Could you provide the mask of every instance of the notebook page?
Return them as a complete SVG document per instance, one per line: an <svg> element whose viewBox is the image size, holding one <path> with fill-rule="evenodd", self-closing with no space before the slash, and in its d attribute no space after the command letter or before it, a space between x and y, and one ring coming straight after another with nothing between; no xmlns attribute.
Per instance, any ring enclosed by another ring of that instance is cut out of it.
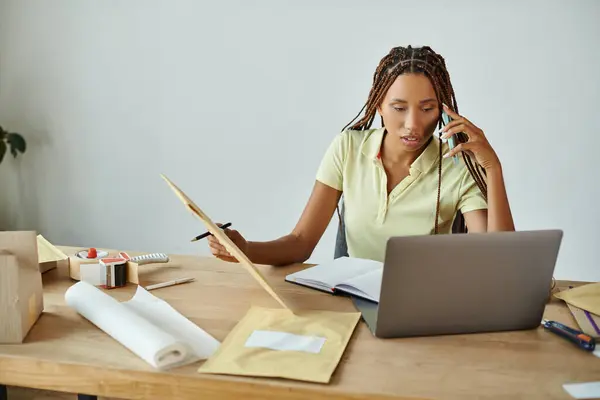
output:
<svg viewBox="0 0 600 400"><path fill-rule="evenodd" d="M340 290L366 298L379 303L381 284L383 269L383 265L381 267L367 273L351 278L336 286Z"/></svg>
<svg viewBox="0 0 600 400"><path fill-rule="evenodd" d="M383 263L377 261L365 259L349 257L340 257L329 262L323 263L289 275L285 279L298 282L306 281L309 282L319 282L332 288L339 284L352 278L374 270L382 268Z"/></svg>

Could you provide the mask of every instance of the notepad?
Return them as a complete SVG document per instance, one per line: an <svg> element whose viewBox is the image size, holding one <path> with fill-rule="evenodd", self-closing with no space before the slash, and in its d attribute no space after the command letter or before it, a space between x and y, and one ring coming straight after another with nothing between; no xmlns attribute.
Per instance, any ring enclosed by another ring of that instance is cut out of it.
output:
<svg viewBox="0 0 600 400"><path fill-rule="evenodd" d="M383 271L383 263L378 261L352 257L341 257L329 262L320 264L286 276L286 281L309 287L331 293L341 292L357 296L375 302L379 302L382 275Z"/></svg>

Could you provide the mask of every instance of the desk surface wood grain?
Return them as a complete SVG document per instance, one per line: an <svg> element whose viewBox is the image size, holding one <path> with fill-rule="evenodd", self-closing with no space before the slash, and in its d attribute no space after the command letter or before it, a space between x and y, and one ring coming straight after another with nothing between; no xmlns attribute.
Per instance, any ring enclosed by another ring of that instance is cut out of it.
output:
<svg viewBox="0 0 600 400"><path fill-rule="evenodd" d="M65 290L75 282L69 278L67 267L61 266L43 274L45 310L22 345L0 345L0 384L119 398L140 399L194 399L198 398L225 399L328 399L489 398L569 399L561 386L565 383L600 380L600 359L575 347L567 341L541 329L524 331L395 339L378 339L372 336L364 323L360 322L329 385L313 384L288 380L211 375L197 373L201 362L166 372L157 371L67 306L64 300ZM194 282L152 291L221 342L252 305L279 308L277 304L241 266L211 258L172 255L170 263L147 265L140 277L142 286L183 277L195 277ZM279 295L293 308L354 311L351 300L284 282L284 276L306 266L298 265L280 268L258 266ZM554 300L546 308L545 316L574 326L575 322L562 302ZM134 284L107 292L121 301L131 298L136 290ZM62 247L69 254L75 253L73 248Z"/></svg>

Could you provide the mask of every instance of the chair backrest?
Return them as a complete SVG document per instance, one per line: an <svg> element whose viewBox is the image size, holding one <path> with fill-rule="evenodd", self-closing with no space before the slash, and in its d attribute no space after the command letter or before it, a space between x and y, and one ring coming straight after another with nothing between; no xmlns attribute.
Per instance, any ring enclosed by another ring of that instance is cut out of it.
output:
<svg viewBox="0 0 600 400"><path fill-rule="evenodd" d="M334 251L334 259L348 255L345 226L344 221L344 201L343 194L338 205L338 212L339 222ZM452 233L465 233L467 232L465 224L464 217L460 211L458 211L455 219L452 226Z"/></svg>
<svg viewBox="0 0 600 400"><path fill-rule="evenodd" d="M338 228L335 245L334 254L334 259L345 256L348 256L348 252L346 239L344 219L344 200L342 194L340 201L338 205L338 213L339 221Z"/></svg>

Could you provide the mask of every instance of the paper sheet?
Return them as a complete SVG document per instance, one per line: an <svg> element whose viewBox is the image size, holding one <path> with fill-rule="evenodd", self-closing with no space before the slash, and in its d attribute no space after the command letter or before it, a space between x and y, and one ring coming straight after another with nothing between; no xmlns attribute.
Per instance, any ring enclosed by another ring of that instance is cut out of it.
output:
<svg viewBox="0 0 600 400"><path fill-rule="evenodd" d="M218 238L220 242L240 263L276 301L286 309L290 309L285 303L275 292L267 282L260 272L247 257L229 238L218 226L211 221L208 217L190 198L165 176L161 175L178 197L188 208L195 215L205 224L207 228L214 236Z"/></svg>
<svg viewBox="0 0 600 400"><path fill-rule="evenodd" d="M600 315L600 282L596 283L587 284L570 289L561 291L554 294L554 296L568 303L597 315Z"/></svg>
<svg viewBox="0 0 600 400"><path fill-rule="evenodd" d="M252 307L225 339L215 354L211 357L199 368L198 372L209 373L282 378L313 382L328 383L342 356L361 315L359 312L343 312L298 310L294 313L284 309L272 309L257 307ZM265 336L263 331L274 332ZM285 338L283 342L279 339Z"/></svg>
<svg viewBox="0 0 600 400"><path fill-rule="evenodd" d="M563 387L567 393L576 399L596 399L600 398L600 381L596 382L578 383L564 384Z"/></svg>
<svg viewBox="0 0 600 400"><path fill-rule="evenodd" d="M69 288L65 294L66 303L91 322L155 368L164 370L206 359L218 349L220 343L206 332L175 310L166 302L154 296L138 285L135 295L128 301L120 302L87 282L80 281Z"/></svg>
<svg viewBox="0 0 600 400"><path fill-rule="evenodd" d="M40 234L37 235L38 257L38 262L41 263L64 260L68 258L66 254L57 248L53 245L46 239Z"/></svg>
<svg viewBox="0 0 600 400"><path fill-rule="evenodd" d="M353 278L352 278L337 286L339 288L352 294L356 294L368 298L373 301L379 302L380 296L383 272L383 268L381 268Z"/></svg>

